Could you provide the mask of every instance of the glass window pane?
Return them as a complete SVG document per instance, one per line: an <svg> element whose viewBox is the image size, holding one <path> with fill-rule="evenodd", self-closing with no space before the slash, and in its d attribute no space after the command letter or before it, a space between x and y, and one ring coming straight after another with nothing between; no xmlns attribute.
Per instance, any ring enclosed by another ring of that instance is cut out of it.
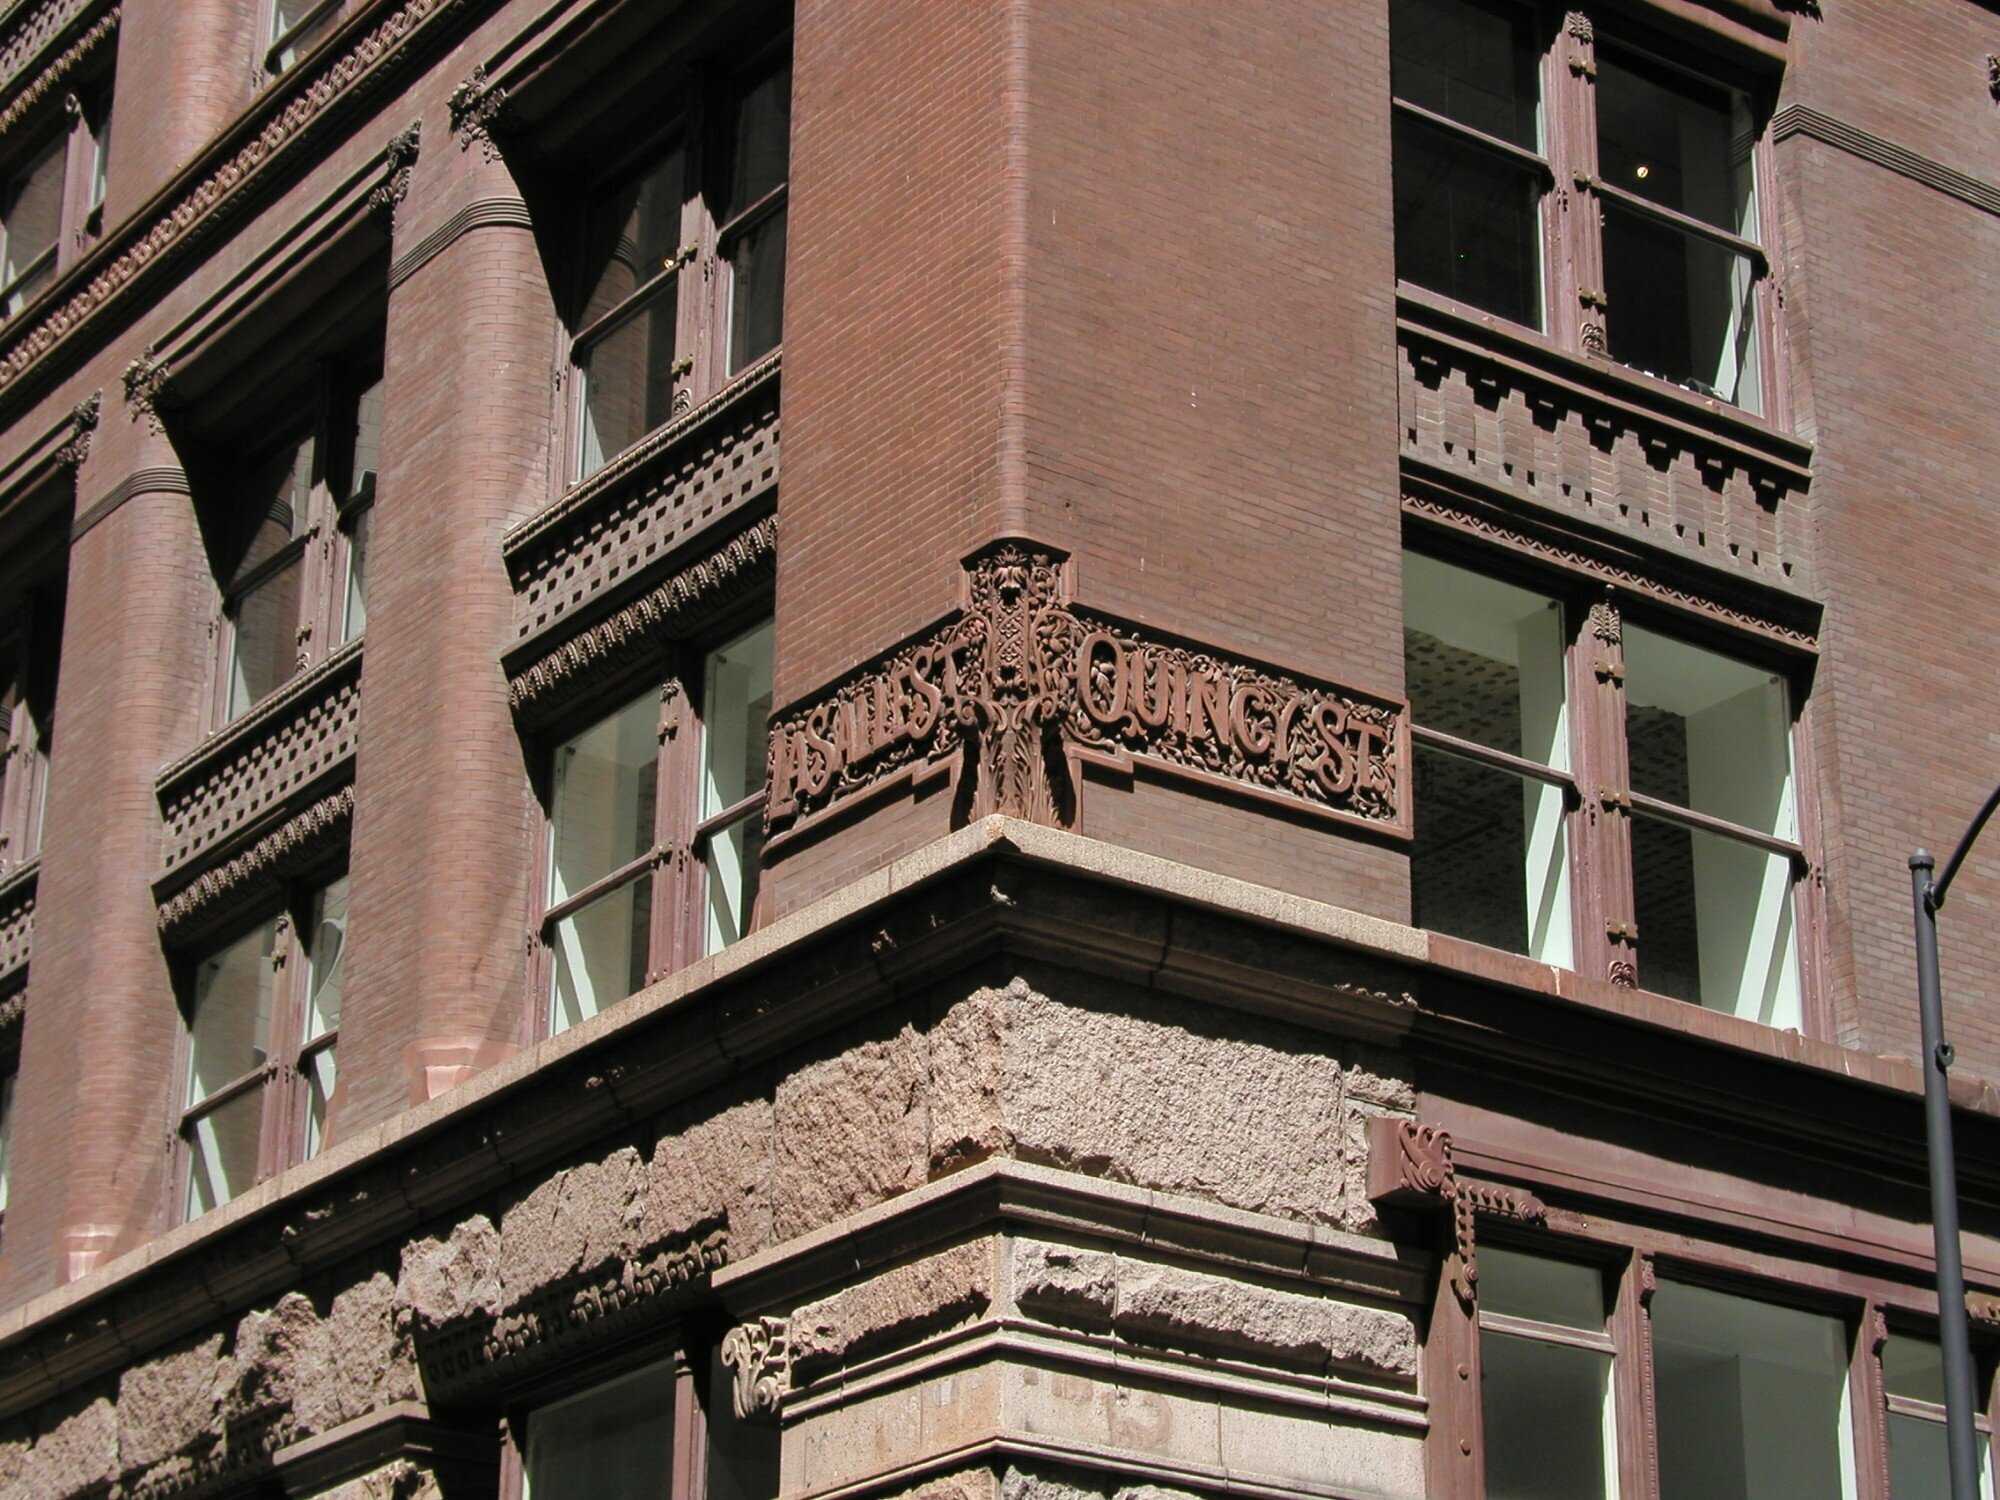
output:
<svg viewBox="0 0 2000 1500"><path fill-rule="evenodd" d="M733 154L732 189L728 212L733 215L754 203L787 179L790 124L791 66L787 60L746 91L738 108Z"/></svg>
<svg viewBox="0 0 2000 1500"><path fill-rule="evenodd" d="M560 902L635 859L655 844L656 766L658 751L659 702L647 693L556 749L553 770L553 820L550 904Z"/></svg>
<svg viewBox="0 0 2000 1500"><path fill-rule="evenodd" d="M320 6L320 0L274 0L271 35L272 44L282 39L284 44L270 61L278 72L293 66L325 31L338 14L338 6L329 7L326 13L313 19L310 25L301 25Z"/></svg>
<svg viewBox="0 0 2000 1500"><path fill-rule="evenodd" d="M303 1061L302 1068L307 1087L307 1116L303 1158L309 1159L316 1155L326 1142L331 1100L337 1084L336 1045L331 1043L311 1054Z"/></svg>
<svg viewBox="0 0 2000 1500"><path fill-rule="evenodd" d="M1595 94L1600 171L1607 182L1746 238L1756 240L1752 160L1753 132L1747 100L1739 93L1639 57L1598 50Z"/></svg>
<svg viewBox="0 0 2000 1500"><path fill-rule="evenodd" d="M112 104L108 98L101 103L97 126L93 138L90 208L94 209L103 204L107 192L112 118Z"/></svg>
<svg viewBox="0 0 2000 1500"><path fill-rule="evenodd" d="M297 671L299 649L296 633L300 612L300 595L304 570L303 557L295 557L239 596L233 611L232 652L227 718L236 718L289 679Z"/></svg>
<svg viewBox="0 0 2000 1500"><path fill-rule="evenodd" d="M348 877L343 876L315 894L313 920L308 949L308 1002L304 1040L309 1042L339 1028L341 1017L345 937L348 920Z"/></svg>
<svg viewBox="0 0 2000 1500"><path fill-rule="evenodd" d="M764 785L767 731L772 695L773 627L768 622L710 655L706 664L701 818L705 820L737 804ZM757 887L762 819L753 813L710 841L707 856L709 876L707 951L713 952L739 939L749 928Z"/></svg>
<svg viewBox="0 0 2000 1500"><path fill-rule="evenodd" d="M1941 1347L1937 1342L1893 1333L1885 1341L1880 1355L1884 1387L1889 1394L1943 1405L1945 1401L1943 1365Z"/></svg>
<svg viewBox="0 0 2000 1500"><path fill-rule="evenodd" d="M1459 300L1516 323L1541 327L1539 176L1423 122L1399 115L1393 122L1393 167L1396 273L1400 279Z"/></svg>
<svg viewBox="0 0 2000 1500"><path fill-rule="evenodd" d="M203 1101L219 1088L266 1062L269 1050L276 984L275 953L280 931L275 917L199 963L196 970L190 1032L190 1068L185 1103L190 1107Z"/></svg>
<svg viewBox="0 0 2000 1500"><path fill-rule="evenodd" d="M9 1073L0 1078L0 1213L4 1213L8 1203L11 1172L11 1153L16 1082L17 1074Z"/></svg>
<svg viewBox="0 0 2000 1500"><path fill-rule="evenodd" d="M1947 1500L1951 1492L1945 1423L1892 1412L1886 1416L1889 1448L1890 1493L1894 1500ZM1983 1500L1993 1500L1994 1488L1989 1439L1982 1434L1976 1436L1979 1471L1979 1492Z"/></svg>
<svg viewBox="0 0 2000 1500"><path fill-rule="evenodd" d="M1537 65L1538 49L1529 30L1530 8L1517 5L1491 8L1465 0L1394 0L1391 11L1392 89L1394 96L1531 150L1539 150Z"/></svg>
<svg viewBox="0 0 2000 1500"><path fill-rule="evenodd" d="M671 1365L662 1363L533 1412L529 1418L523 1500L658 1500L669 1493L673 1446L674 1374Z"/></svg>
<svg viewBox="0 0 2000 1500"><path fill-rule="evenodd" d="M1611 1355L1489 1332L1480 1334L1481 1386L1485 1436L1486 1492L1490 1500L1586 1500L1615 1494L1615 1434L1610 1396Z"/></svg>
<svg viewBox="0 0 2000 1500"><path fill-rule="evenodd" d="M55 247L60 233L65 149L64 139L59 136L44 147L8 185L0 219L4 222L5 242L4 266L0 266L0 285L13 284ZM11 316L54 276L53 258L45 270L30 283L14 288L4 312Z"/></svg>
<svg viewBox="0 0 2000 1500"><path fill-rule="evenodd" d="M373 493L380 462L381 429L383 405L382 379L378 378L356 398L354 435L348 473L346 499Z"/></svg>
<svg viewBox="0 0 2000 1500"><path fill-rule="evenodd" d="M609 892L557 923L552 933L553 957L550 1034L560 1033L642 988L647 975L653 878L648 872Z"/></svg>
<svg viewBox="0 0 2000 1500"><path fill-rule="evenodd" d="M262 1090L251 1090L206 1113L188 1128L190 1169L185 1215L189 1220L226 1203L255 1184L259 1152L263 1098Z"/></svg>
<svg viewBox="0 0 2000 1500"><path fill-rule="evenodd" d="M732 278L730 372L744 368L780 345L782 338L783 288L786 241L786 216L782 209L760 220L755 226L736 237L730 251Z"/></svg>
<svg viewBox="0 0 2000 1500"><path fill-rule="evenodd" d="M1563 790L1420 747L1417 752L1416 835L1412 872L1418 922L1439 931L1566 966L1573 962ZM1556 600L1415 554L1404 562L1406 687L1416 723L1560 769L1568 765L1563 616Z"/></svg>
<svg viewBox="0 0 2000 1500"><path fill-rule="evenodd" d="M1620 363L1754 412L1762 409L1754 309L1754 268L1746 256L1687 231L1664 224L1609 201L1604 206L1604 270L1609 308L1609 354Z"/></svg>
<svg viewBox="0 0 2000 1500"><path fill-rule="evenodd" d="M1479 1302L1480 1310L1602 1333L1606 1318L1604 1276L1597 1266L1536 1256L1481 1244L1479 1251Z"/></svg>
<svg viewBox="0 0 2000 1500"><path fill-rule="evenodd" d="M578 477L588 476L673 415L673 369L677 356L677 306L674 291L676 277L648 299L638 310L595 339L578 354L582 427Z"/></svg>
<svg viewBox="0 0 2000 1500"><path fill-rule="evenodd" d="M1636 814L1632 821L1635 917L1639 931L1638 979L1641 987L1782 1029L1800 1029L1802 1017L1794 935L1793 871L1790 859L1739 841Z"/></svg>
<svg viewBox="0 0 2000 1500"><path fill-rule="evenodd" d="M1848 1335L1839 1319L1662 1279L1651 1303L1662 1500L1822 1500L1854 1494L1853 1451L1848 1402Z"/></svg>
<svg viewBox="0 0 2000 1500"><path fill-rule="evenodd" d="M1798 837L1790 750L1791 718L1785 683L1773 673L1630 623L1624 627L1628 752L1633 790L1786 840Z"/></svg>
<svg viewBox="0 0 2000 1500"><path fill-rule="evenodd" d="M356 511L347 525L348 551L348 567L342 621L342 642L351 640L364 633L367 621L367 578L372 528L372 504Z"/></svg>

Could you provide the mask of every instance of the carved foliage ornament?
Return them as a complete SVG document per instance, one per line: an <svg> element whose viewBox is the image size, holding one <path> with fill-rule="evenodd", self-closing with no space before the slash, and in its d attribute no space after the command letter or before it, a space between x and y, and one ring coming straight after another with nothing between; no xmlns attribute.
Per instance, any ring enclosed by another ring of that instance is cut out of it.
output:
<svg viewBox="0 0 2000 1500"><path fill-rule="evenodd" d="M385 179L368 194L369 207L390 215L407 196L421 141L421 121L417 120L390 139L384 151Z"/></svg>
<svg viewBox="0 0 2000 1500"><path fill-rule="evenodd" d="M1052 550L1010 540L968 561L962 614L774 721L769 742L769 824L780 827L909 767L964 752L972 817L995 811L1042 822L1067 823L1075 816L1067 759L1080 754L1121 764L1138 757L1169 770L1299 802L1312 811L1402 832L1408 732L1402 705L1165 638L1072 605L1061 557Z"/></svg>
<svg viewBox="0 0 2000 1500"><path fill-rule="evenodd" d="M498 160L501 154L492 132L502 119L507 101L506 88L489 82L484 65L480 63L453 91L448 100L452 132L463 152L477 144L484 159L490 163Z"/></svg>
<svg viewBox="0 0 2000 1500"><path fill-rule="evenodd" d="M775 1421L789 1385L790 1364L789 1331L787 1319L765 1316L734 1327L725 1336L720 1347L720 1359L733 1373L732 1407L738 1420Z"/></svg>
<svg viewBox="0 0 2000 1500"><path fill-rule="evenodd" d="M55 461L73 468L80 467L88 457L94 433L100 423L102 408L102 390L92 393L73 409L70 420L71 435L55 452Z"/></svg>

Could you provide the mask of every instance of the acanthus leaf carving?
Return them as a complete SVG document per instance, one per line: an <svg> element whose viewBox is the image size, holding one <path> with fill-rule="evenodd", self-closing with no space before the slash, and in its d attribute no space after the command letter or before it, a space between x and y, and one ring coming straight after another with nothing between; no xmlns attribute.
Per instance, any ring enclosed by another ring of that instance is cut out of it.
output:
<svg viewBox="0 0 2000 1500"><path fill-rule="evenodd" d="M483 63L475 66L471 73L453 90L448 100L452 132L462 151L478 146L484 160L490 163L499 160L501 152L492 132L503 119L508 97L504 87L490 82Z"/></svg>
<svg viewBox="0 0 2000 1500"><path fill-rule="evenodd" d="M147 351L129 362L123 373L122 379L129 417L134 422L144 420L151 431L157 435L164 432L164 423L157 406L170 376L169 362Z"/></svg>
<svg viewBox="0 0 2000 1500"><path fill-rule="evenodd" d="M720 1361L733 1372L732 1408L737 1419L748 1421L775 1421L789 1385L790 1367L789 1323L786 1318L763 1316L729 1329L720 1346Z"/></svg>
<svg viewBox="0 0 2000 1500"><path fill-rule="evenodd" d="M99 389L88 396L73 409L70 419L71 436L55 451L56 463L77 469L86 461L91 449L93 437L101 418L103 392Z"/></svg>
<svg viewBox="0 0 2000 1500"><path fill-rule="evenodd" d="M384 150L384 178L368 195L368 205L377 211L391 216L407 196L421 145L421 120L417 120L391 138Z"/></svg>
<svg viewBox="0 0 2000 1500"><path fill-rule="evenodd" d="M1457 1173L1450 1134L1442 1127L1402 1118L1379 1117L1370 1121L1368 1195L1372 1203L1420 1209L1441 1207L1451 1218L1452 1247L1447 1273L1453 1294L1468 1313L1476 1309L1478 1276L1476 1226L1481 1215L1541 1226L1548 1222L1548 1207L1534 1193L1464 1180Z"/></svg>

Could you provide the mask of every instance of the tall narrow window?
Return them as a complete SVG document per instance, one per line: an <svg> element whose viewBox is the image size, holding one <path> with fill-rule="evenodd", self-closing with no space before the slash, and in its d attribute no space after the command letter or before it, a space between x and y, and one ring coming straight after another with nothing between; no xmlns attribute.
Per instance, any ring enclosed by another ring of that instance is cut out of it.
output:
<svg viewBox="0 0 2000 1500"><path fill-rule="evenodd" d="M0 614L0 876L37 856L42 847L55 721L55 701L64 598L59 578L21 590L12 615Z"/></svg>
<svg viewBox="0 0 2000 1500"><path fill-rule="evenodd" d="M1662 1500L1833 1500L1856 1495L1847 1330L1838 1318L1663 1279L1651 1301L1651 1318L1657 1410L1660 1493Z"/></svg>
<svg viewBox="0 0 2000 1500"><path fill-rule="evenodd" d="M1467 0L1395 0L1391 13L1391 71L1397 276L1516 322L1538 327L1541 322L1541 200L1553 177L1545 156L1537 80L1538 54L1527 8Z"/></svg>
<svg viewBox="0 0 2000 1500"><path fill-rule="evenodd" d="M724 222L718 232L719 253L730 267L729 372L739 370L776 348L781 341L790 125L791 66L788 58L748 85L738 99L732 153L732 183Z"/></svg>
<svg viewBox="0 0 2000 1500"><path fill-rule="evenodd" d="M1604 1276L1596 1267L1482 1246L1479 1253L1479 1346L1486 1463L1486 1495L1492 1500L1597 1500L1617 1495L1616 1428L1612 1383L1614 1344L1608 1333Z"/></svg>
<svg viewBox="0 0 2000 1500"><path fill-rule="evenodd" d="M317 444L309 431L283 441L251 469L243 514L248 532L233 579L225 594L224 613L228 623L229 655L225 719L234 719L286 681L298 667L301 599Z"/></svg>
<svg viewBox="0 0 2000 1500"><path fill-rule="evenodd" d="M687 1378L670 1362L662 1362L533 1411L527 1425L524 1500L664 1500L671 1495L677 1421L685 1422L694 1412L677 1410L677 1387Z"/></svg>
<svg viewBox="0 0 2000 1500"><path fill-rule="evenodd" d="M1634 902L1639 932L1639 982L1645 987L1772 1026L1798 1028L1803 1020L1792 891L1800 851L1790 750L1791 718L1785 683L1768 672L1647 629L1627 625L1624 632L1627 752L1631 775Z"/></svg>
<svg viewBox="0 0 2000 1500"><path fill-rule="evenodd" d="M9 1202L11 1187L11 1167L15 1129L15 1105L17 1072L10 1070L0 1077L0 1223L4 1223L4 1216Z"/></svg>
<svg viewBox="0 0 2000 1500"><path fill-rule="evenodd" d="M1416 765L1416 838L1411 857L1414 919L1433 929L1565 966L1573 963L1566 812L1575 790L1569 771L1564 616L1558 601L1412 552L1405 557L1405 659Z"/></svg>
<svg viewBox="0 0 2000 1500"><path fill-rule="evenodd" d="M352 436L340 484L343 492L338 508L338 524L346 539L346 564L344 584L340 592L340 641L353 640L365 631L367 616L367 578L381 435L382 383L378 377L357 395L352 406Z"/></svg>
<svg viewBox="0 0 2000 1500"><path fill-rule="evenodd" d="M0 195L0 316L12 317L55 279L62 223L66 149L66 138L59 136L42 145L8 180Z"/></svg>
<svg viewBox="0 0 2000 1500"><path fill-rule="evenodd" d="M687 153L675 142L647 170L611 191L596 207L601 264L586 299L572 357L578 369L580 425L579 474L587 476L671 416L676 382L688 373L679 363L678 334L684 205L688 192Z"/></svg>
<svg viewBox="0 0 2000 1500"><path fill-rule="evenodd" d="M551 768L549 850L542 934L548 949L548 1030L559 1033L636 991L652 976L735 942L749 931L754 921L761 847L765 747L772 688L772 631L768 622L690 661L689 681L677 673L555 748Z"/></svg>
<svg viewBox="0 0 2000 1500"><path fill-rule="evenodd" d="M1883 1343L1880 1355L1892 1500L1927 1500L1950 1493L1945 1421L1944 1371L1939 1343L1905 1334L1891 1334ZM1974 1411L1981 1500L1993 1500L1995 1493L1990 1427L1983 1409Z"/></svg>
<svg viewBox="0 0 2000 1500"><path fill-rule="evenodd" d="M1610 354L1625 363L1754 411L1761 403L1753 289L1760 268L1752 148L1754 136L1748 102L1742 95L1641 56L1599 48L1595 94Z"/></svg>
<svg viewBox="0 0 2000 1500"><path fill-rule="evenodd" d="M233 1199L266 1176L314 1155L328 1143L336 1088L335 1056L342 1008L342 976L348 925L348 880L344 876L300 895L292 908L304 919L296 925L290 911L271 916L243 935L210 951L193 965L190 984L183 1105L179 1131L185 1168L183 1215L191 1219Z"/></svg>

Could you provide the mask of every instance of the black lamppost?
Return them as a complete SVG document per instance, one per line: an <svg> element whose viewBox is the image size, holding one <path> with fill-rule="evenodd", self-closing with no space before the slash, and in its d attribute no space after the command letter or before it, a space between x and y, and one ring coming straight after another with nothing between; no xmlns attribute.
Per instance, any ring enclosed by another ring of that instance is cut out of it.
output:
<svg viewBox="0 0 2000 1500"><path fill-rule="evenodd" d="M1936 922L1950 886L1976 838L2000 805L2000 787L1995 787L1937 879L1933 881L1934 857L1922 847L1910 855L1922 1037L1927 1137L1940 1334L1947 1416L1947 1447L1952 1500L1981 1500L1973 1410L1973 1371L1960 1243L1959 1207L1947 1075L1955 1053L1944 1038Z"/></svg>

